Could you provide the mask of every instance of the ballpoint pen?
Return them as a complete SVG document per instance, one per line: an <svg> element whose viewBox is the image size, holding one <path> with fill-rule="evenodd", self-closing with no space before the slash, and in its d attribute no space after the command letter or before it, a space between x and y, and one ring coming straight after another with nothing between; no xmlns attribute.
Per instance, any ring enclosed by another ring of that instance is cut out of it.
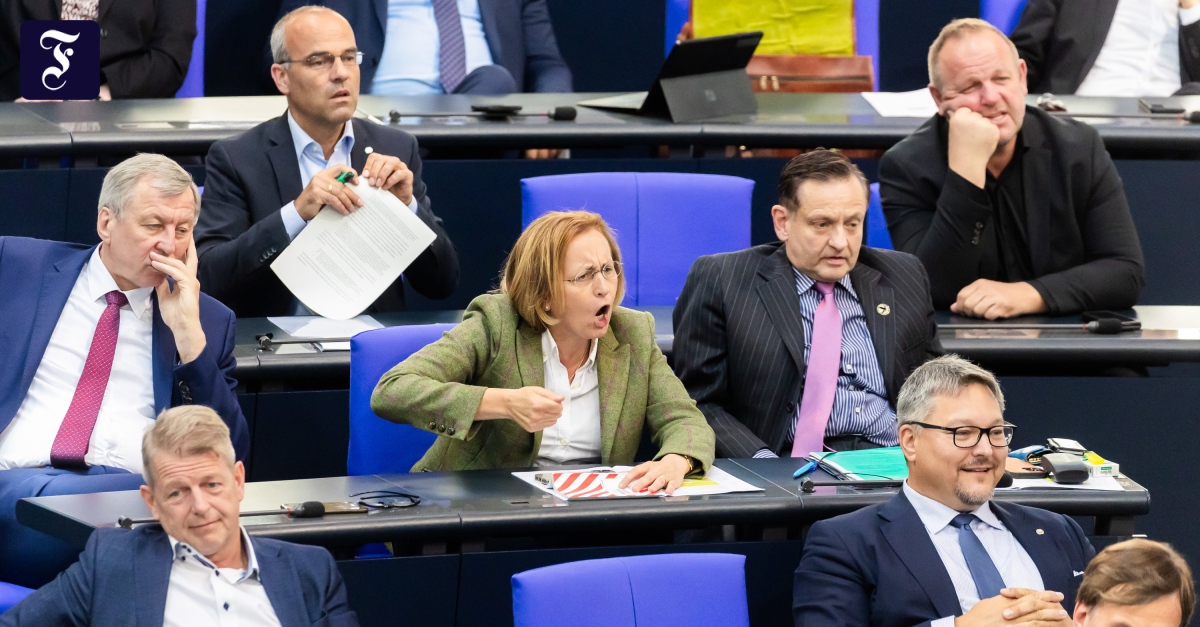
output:
<svg viewBox="0 0 1200 627"><path fill-rule="evenodd" d="M792 478L797 479L801 477L815 469L818 465L816 461L810 461L795 471Z"/></svg>

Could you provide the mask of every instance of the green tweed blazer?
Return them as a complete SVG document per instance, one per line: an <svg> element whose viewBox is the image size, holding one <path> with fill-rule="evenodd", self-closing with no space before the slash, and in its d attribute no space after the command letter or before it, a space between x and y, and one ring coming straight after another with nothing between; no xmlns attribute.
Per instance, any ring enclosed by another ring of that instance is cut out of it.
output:
<svg viewBox="0 0 1200 627"><path fill-rule="evenodd" d="M521 319L507 295L489 294L476 297L467 308L463 322L384 374L370 399L374 413L391 421L409 424L440 436L413 469L438 471L529 467L535 464L543 432L529 433L513 420L474 421L486 388L545 387L541 335ZM655 341L652 315L616 306L607 333L600 338L597 353L601 424L601 462L608 465L632 464L645 426L649 428L658 451L655 460L669 453L688 455L708 469L714 458L715 437L713 431L667 363Z"/></svg>

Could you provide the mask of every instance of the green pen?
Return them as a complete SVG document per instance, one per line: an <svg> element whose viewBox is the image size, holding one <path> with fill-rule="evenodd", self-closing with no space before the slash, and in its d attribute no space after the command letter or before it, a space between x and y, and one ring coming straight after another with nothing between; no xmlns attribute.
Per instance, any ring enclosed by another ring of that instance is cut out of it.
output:
<svg viewBox="0 0 1200 627"><path fill-rule="evenodd" d="M352 171L344 171L336 177L337 182L345 184L355 176L355 173Z"/></svg>

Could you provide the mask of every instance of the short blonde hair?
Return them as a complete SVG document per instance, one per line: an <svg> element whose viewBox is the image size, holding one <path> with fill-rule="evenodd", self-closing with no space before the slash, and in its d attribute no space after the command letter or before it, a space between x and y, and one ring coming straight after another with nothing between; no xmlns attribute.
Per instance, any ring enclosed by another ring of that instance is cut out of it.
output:
<svg viewBox="0 0 1200 627"><path fill-rule="evenodd" d="M947 42L961 38L969 34L974 34L982 32L991 32L998 36L1005 42L1012 53L1014 62L1019 64L1020 56L1014 44L1005 34L987 21L977 18L960 18L952 21L943 28L929 49L927 62L930 83L940 91L943 86L942 78L938 62L940 53Z"/></svg>
<svg viewBox="0 0 1200 627"><path fill-rule="evenodd" d="M1087 567L1077 593L1077 601L1091 608L1101 605L1134 606L1146 604L1167 596L1174 596L1179 600L1182 616L1181 627L1189 623L1194 611L1196 600L1194 584L1190 568L1184 558L1167 544L1143 539L1133 539L1108 546L1093 558Z"/></svg>
<svg viewBox="0 0 1200 627"><path fill-rule="evenodd" d="M214 453L232 468L236 461L228 427L216 412L209 407L198 405L184 405L165 410L159 414L154 425L143 435L142 452L144 477L148 486L153 487L155 482L153 461L158 454L166 452L182 458Z"/></svg>
<svg viewBox="0 0 1200 627"><path fill-rule="evenodd" d="M104 178L98 201L98 211L107 207L116 218L120 219L124 211L132 201L138 184L145 179L150 190L161 198L172 198L190 191L193 199L193 226L198 219L201 207L200 193L191 175L175 161L163 155L152 153L140 153L123 161L111 168Z"/></svg>
<svg viewBox="0 0 1200 627"><path fill-rule="evenodd" d="M502 272L500 292L508 295L523 320L539 333L560 322L545 309L545 305L550 304L557 308L563 305L565 297L565 278L563 266L567 248L576 237L590 230L596 230L606 238L614 261L620 263L621 255L612 231L600 215L585 211L549 212L535 220L522 232L505 262ZM618 277L614 303L620 304L625 292L625 277L622 272Z"/></svg>

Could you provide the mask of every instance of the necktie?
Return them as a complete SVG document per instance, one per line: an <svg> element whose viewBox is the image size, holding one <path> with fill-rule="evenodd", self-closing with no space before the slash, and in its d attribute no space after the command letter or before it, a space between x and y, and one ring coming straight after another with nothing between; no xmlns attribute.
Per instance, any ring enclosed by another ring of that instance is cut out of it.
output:
<svg viewBox="0 0 1200 627"><path fill-rule="evenodd" d="M63 0L62 4L61 17L62 20L88 20L93 21L96 19L98 10L98 0Z"/></svg>
<svg viewBox="0 0 1200 627"><path fill-rule="evenodd" d="M120 310L127 302L126 295L115 290L104 295L107 305L98 322L79 382L62 424L53 443L51 451L51 465L60 468L85 466L84 460L109 378L118 336Z"/></svg>
<svg viewBox="0 0 1200 627"><path fill-rule="evenodd" d="M432 0L433 9L439 37L439 64L440 80L446 94L453 93L466 77L466 55L464 37L456 0Z"/></svg>
<svg viewBox="0 0 1200 627"><path fill-rule="evenodd" d="M958 541L967 565L976 587L978 595L981 600L999 595L1005 584L994 563L979 539L970 527L971 522L977 519L975 515L965 513L957 515L949 524L958 529Z"/></svg>
<svg viewBox="0 0 1200 627"><path fill-rule="evenodd" d="M814 284L822 296L822 300L816 309L813 322L812 338L801 403L798 413L793 441L792 457L804 457L810 453L822 451L826 426L832 410L840 367L842 335L841 318L833 297L834 284L818 282Z"/></svg>

